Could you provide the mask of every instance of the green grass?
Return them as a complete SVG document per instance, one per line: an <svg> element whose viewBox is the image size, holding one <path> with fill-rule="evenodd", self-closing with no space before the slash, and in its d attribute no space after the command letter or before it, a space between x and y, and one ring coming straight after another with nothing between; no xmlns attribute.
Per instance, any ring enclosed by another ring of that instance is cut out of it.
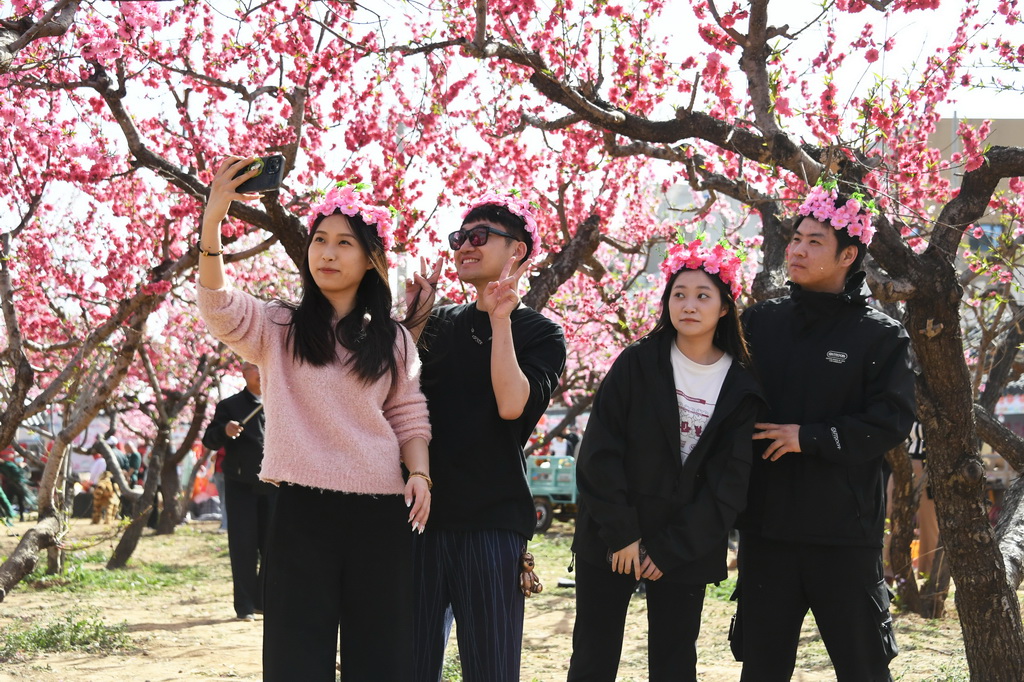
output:
<svg viewBox="0 0 1024 682"><path fill-rule="evenodd" d="M35 589L66 592L93 591L130 591L134 593L149 593L169 587L194 583L210 578L208 569L197 566L131 561L127 568L119 570L108 570L104 567L109 558L109 552L99 550L83 551L66 552L64 572L54 575L45 575L46 561L40 561L33 572L25 578L24 585Z"/></svg>
<svg viewBox="0 0 1024 682"><path fill-rule="evenodd" d="M102 654L134 648L133 642L126 632L127 624L105 625L96 612L88 613L78 610L71 610L49 622L31 625L24 621L0 630L0 662L22 660L34 654L48 652L81 651Z"/></svg>
<svg viewBox="0 0 1024 682"><path fill-rule="evenodd" d="M461 667L461 662L457 651L449 651L445 658L442 669L442 682L462 682L463 679Z"/></svg>
<svg viewBox="0 0 1024 682"><path fill-rule="evenodd" d="M718 584L708 584L705 598L726 602L730 601L732 595L736 588L736 579L734 576L727 578Z"/></svg>

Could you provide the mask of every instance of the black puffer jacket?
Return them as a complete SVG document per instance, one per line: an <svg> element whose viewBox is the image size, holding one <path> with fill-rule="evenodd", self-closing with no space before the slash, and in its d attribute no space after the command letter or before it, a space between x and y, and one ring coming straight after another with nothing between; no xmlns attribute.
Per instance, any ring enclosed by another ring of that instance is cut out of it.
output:
<svg viewBox="0 0 1024 682"><path fill-rule="evenodd" d="M769 441L760 439L756 448L748 504L738 526L777 540L829 545L881 546L884 515L882 464L885 452L901 443L908 435L914 419L914 375L910 364L908 334L898 322L867 305L863 287L864 273L857 273L841 295L806 291L791 283L791 296L764 302L744 311L743 320L755 367L768 403L768 423L800 424L800 453L787 453L773 463L760 458Z"/></svg>
<svg viewBox="0 0 1024 682"><path fill-rule="evenodd" d="M673 333L646 338L626 348L616 360L597 393L576 466L581 504L572 548L582 560L603 565L609 550L616 551L641 538L654 563L668 580L699 584L720 581L726 577L727 535L745 502L751 462L753 422L764 404L752 375L735 361L728 372L713 413L698 442L683 465L680 455L680 423L670 355Z"/></svg>

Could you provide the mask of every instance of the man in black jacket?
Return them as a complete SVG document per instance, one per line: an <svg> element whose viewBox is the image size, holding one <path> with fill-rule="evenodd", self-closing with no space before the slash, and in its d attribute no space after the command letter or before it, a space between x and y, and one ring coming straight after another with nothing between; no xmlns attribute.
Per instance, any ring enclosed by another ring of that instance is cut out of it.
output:
<svg viewBox="0 0 1024 682"><path fill-rule="evenodd" d="M769 413L764 423L755 424L756 447L747 508L741 517L738 631L733 634L733 650L744 663L742 681L791 680L801 625L810 608L840 681L870 682L889 680L888 663L897 654L881 560L884 513L882 465L885 452L906 438L914 418L914 377L909 362L909 337L899 323L867 305L861 264L872 232L869 213L834 189L817 186L803 206L786 254L791 296L764 302L746 310L743 319L754 363L766 395Z"/></svg>
<svg viewBox="0 0 1024 682"><path fill-rule="evenodd" d="M244 363L241 369L247 388L217 404L214 417L203 436L203 444L212 450L225 447L223 467L225 482L224 501L231 519L228 535L229 553L233 582L234 606L238 619L253 620L255 613L262 612L263 596L263 567L267 535L276 491L274 486L261 482L258 477L263 457L264 423L259 368L251 363Z"/></svg>

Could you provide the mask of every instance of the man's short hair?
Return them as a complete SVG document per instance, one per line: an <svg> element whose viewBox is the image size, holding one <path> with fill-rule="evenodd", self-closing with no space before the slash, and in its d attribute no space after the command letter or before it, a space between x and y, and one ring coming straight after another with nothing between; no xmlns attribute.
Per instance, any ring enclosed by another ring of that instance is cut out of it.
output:
<svg viewBox="0 0 1024 682"><path fill-rule="evenodd" d="M502 226L519 241L525 242L528 254L532 253L534 245L526 226L524 219L508 210L505 206L494 204L483 204L472 209L463 220L463 225L479 221L488 221Z"/></svg>

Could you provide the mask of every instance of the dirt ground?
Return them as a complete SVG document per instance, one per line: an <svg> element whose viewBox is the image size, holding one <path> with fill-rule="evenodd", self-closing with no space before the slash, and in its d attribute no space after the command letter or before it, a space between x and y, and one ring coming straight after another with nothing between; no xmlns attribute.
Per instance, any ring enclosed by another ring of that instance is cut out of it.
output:
<svg viewBox="0 0 1024 682"><path fill-rule="evenodd" d="M123 653L97 654L76 652L37 655L25 661L0 664L0 682L29 680L43 682L63 680L113 681L216 680L260 679L261 616L254 623L234 620L225 535L216 533L216 522L191 523L171 536L144 535L132 560L160 566L166 571L194 571L202 578L156 589L151 586L98 588L72 594L20 586L0 605L0 631L46 620L68 608L96 609L107 624L125 623L136 648ZM541 576L548 588L527 603L521 680L528 682L564 680L571 649L571 635L575 611L573 589L556 587L558 577L568 577L564 563L553 560L541 565ZM902 653L891 665L895 680L968 680L959 626L954 616L932 622L911 615L896 615L896 630ZM720 595L706 598L701 636L698 642L700 678L706 682L737 681L740 667L729 654L726 635L733 606ZM646 679L645 601L635 597L631 606L619 676L621 681ZM834 679L824 648L808 617L794 680L818 682ZM68 540L93 545L80 551L108 556L116 541L96 537L103 528L75 519ZM566 546L572 526L557 523L548 534L556 545ZM0 531L0 557L7 557L19 539ZM25 532L31 523L17 524L13 532ZM102 570L102 563L89 563L86 570ZM550 552L537 545L539 557Z"/></svg>

